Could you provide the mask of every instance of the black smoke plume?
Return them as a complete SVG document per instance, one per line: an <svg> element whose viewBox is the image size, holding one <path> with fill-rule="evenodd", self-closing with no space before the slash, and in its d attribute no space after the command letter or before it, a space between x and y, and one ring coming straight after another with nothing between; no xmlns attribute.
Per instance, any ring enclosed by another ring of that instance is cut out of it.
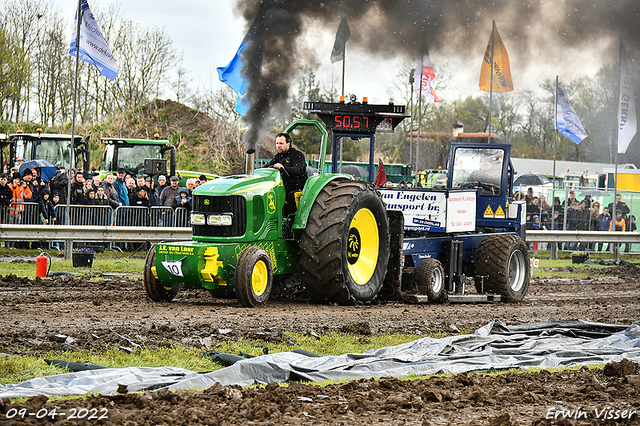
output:
<svg viewBox="0 0 640 426"><path fill-rule="evenodd" d="M255 42L247 55L249 66L247 71L250 81L249 91L252 107L245 117L251 126L244 139L249 148L255 148L265 120L272 109L282 104L288 97L290 85L295 82L303 67L318 61L313 50L301 47L297 41L304 31L331 31L334 35L343 14L351 26L351 36L348 42L349 49L358 49L383 58L389 58L404 55L408 58L417 57L423 41L427 41L431 52L442 50L449 55L469 58L469 66L479 67L477 50L478 43L486 45L490 32L492 19L497 21L503 39L509 39L509 54L518 53L520 58L526 58L529 51L543 49L552 58L569 49L592 49L594 45L605 43L610 49L610 56L603 59L603 63L617 61L618 41L620 37L637 50L640 39L640 2L636 0L441 0L237 0L236 7L251 28L250 35Z"/></svg>

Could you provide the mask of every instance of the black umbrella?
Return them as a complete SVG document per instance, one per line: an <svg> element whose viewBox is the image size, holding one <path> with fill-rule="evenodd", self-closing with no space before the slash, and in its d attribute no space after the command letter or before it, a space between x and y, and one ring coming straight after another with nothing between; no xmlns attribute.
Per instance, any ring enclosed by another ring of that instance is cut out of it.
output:
<svg viewBox="0 0 640 426"><path fill-rule="evenodd" d="M339 172L342 173L349 174L355 177L368 177L369 175L368 171L364 168L359 166L353 165L345 165L339 168Z"/></svg>
<svg viewBox="0 0 640 426"><path fill-rule="evenodd" d="M543 174L539 173L526 173L518 176L514 182L514 186L537 186L546 184L551 182L550 178Z"/></svg>

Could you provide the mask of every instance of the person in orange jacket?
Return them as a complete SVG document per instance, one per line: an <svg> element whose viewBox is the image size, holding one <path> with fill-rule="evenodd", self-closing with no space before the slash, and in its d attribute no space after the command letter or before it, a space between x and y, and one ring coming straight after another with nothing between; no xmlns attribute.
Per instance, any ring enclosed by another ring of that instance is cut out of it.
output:
<svg viewBox="0 0 640 426"><path fill-rule="evenodd" d="M623 217L623 212L619 210L616 213L615 227L615 231L621 232L625 232L626 230L626 223L624 218ZM613 220L610 224L609 229L611 232L613 229Z"/></svg>
<svg viewBox="0 0 640 426"><path fill-rule="evenodd" d="M24 211L24 201L32 198L32 193L26 182L22 180L22 176L16 171L12 176L12 183L8 184L12 192L12 198L9 210L9 224L18 224L22 223L22 215ZM10 242L7 242L8 248L14 248L14 243Z"/></svg>

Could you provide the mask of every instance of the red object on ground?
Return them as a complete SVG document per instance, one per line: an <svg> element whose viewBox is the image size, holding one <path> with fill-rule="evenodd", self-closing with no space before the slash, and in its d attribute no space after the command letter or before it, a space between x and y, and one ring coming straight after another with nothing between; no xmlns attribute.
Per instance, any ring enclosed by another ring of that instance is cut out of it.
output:
<svg viewBox="0 0 640 426"><path fill-rule="evenodd" d="M36 273L37 277L43 278L47 277L47 270L48 262L47 257L42 254L40 254L36 259Z"/></svg>

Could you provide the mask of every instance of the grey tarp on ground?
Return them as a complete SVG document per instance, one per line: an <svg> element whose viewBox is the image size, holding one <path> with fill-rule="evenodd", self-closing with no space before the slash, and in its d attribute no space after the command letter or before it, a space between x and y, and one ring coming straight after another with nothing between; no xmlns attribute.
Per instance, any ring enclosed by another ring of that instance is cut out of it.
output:
<svg viewBox="0 0 640 426"><path fill-rule="evenodd" d="M92 393L115 393L119 385L126 385L129 391L160 388L199 374L191 370L173 367L128 367L126 368L111 368L90 370L39 377L14 385L0 385L0 398L27 397L42 395L51 396L80 395Z"/></svg>
<svg viewBox="0 0 640 426"><path fill-rule="evenodd" d="M575 320L508 326L499 321L493 321L469 335L459 335L438 339L427 337L396 346L370 350L361 354L347 354L336 356L311 357L291 352L269 354L241 361L231 366L205 374L197 374L188 370L181 371L187 375L171 381L171 377L144 378L148 382L166 383L169 389L205 389L216 383L227 385L245 385L293 380L316 381L331 379L354 379L374 377L397 377L444 373L457 373L496 369L536 367L540 368L561 367L620 361L624 358L640 363L640 321L629 326L602 324ZM95 392L115 392L121 381L111 380L111 387L99 376L104 372L113 376L117 369L95 370L93 380L102 380L99 390L89 390L91 377L72 373L35 379L16 385L0 386L0 397L30 396L35 394L56 395ZM69 385L70 379L82 377L84 387L78 388ZM145 389L145 384L130 382L129 390ZM41 387L35 382L47 378L46 387ZM55 389L53 384L57 379L61 389Z"/></svg>

